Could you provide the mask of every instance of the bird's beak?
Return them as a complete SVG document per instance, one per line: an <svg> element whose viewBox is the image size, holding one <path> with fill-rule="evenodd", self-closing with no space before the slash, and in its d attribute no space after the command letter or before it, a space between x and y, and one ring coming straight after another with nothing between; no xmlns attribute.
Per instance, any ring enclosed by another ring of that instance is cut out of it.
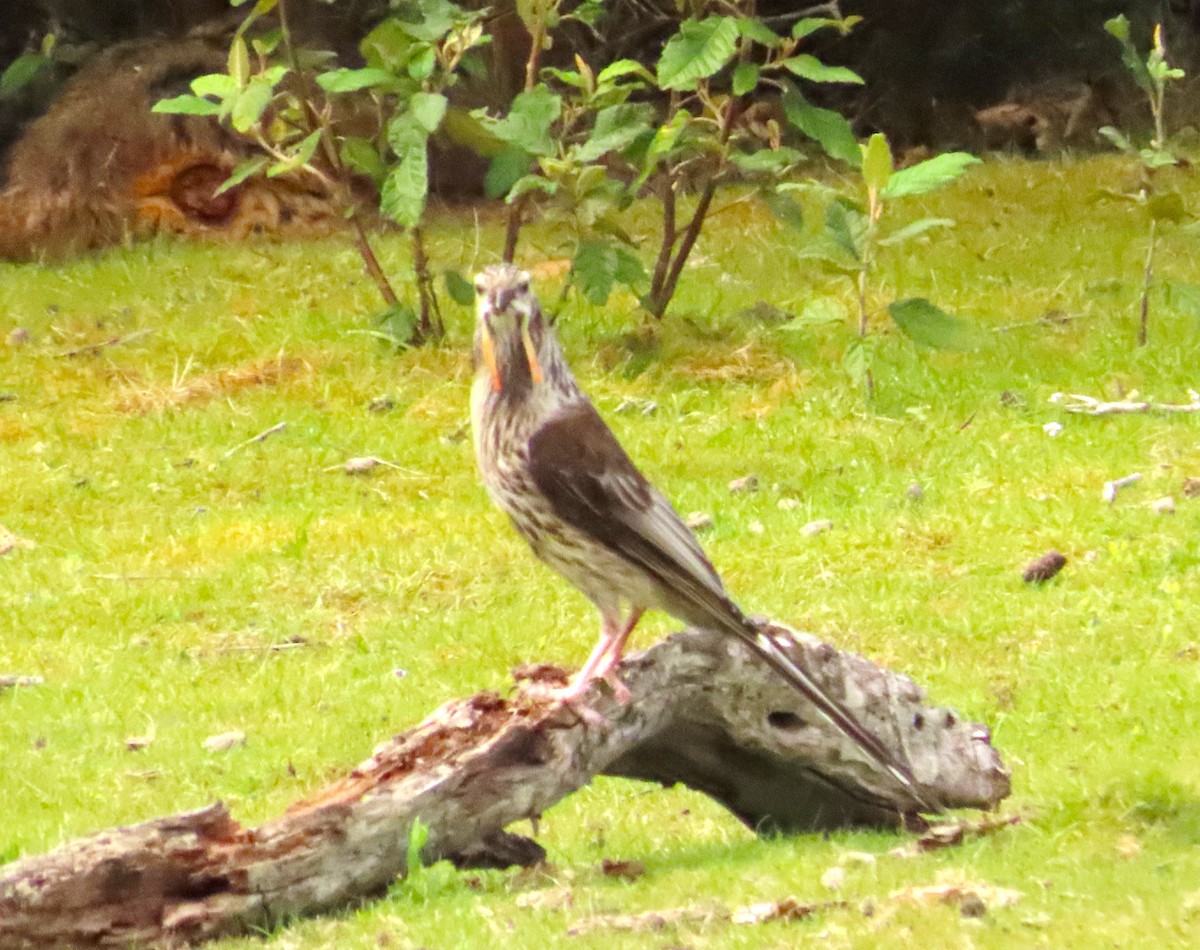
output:
<svg viewBox="0 0 1200 950"><path fill-rule="evenodd" d="M493 391L498 392L502 391L502 381L497 362L493 337L488 323L486 319L482 321L481 336L481 353L490 376Z"/></svg>
<svg viewBox="0 0 1200 950"><path fill-rule="evenodd" d="M521 322L521 330L522 340L530 371L532 382L539 385L543 380L543 375L532 338L529 329L528 318L522 315Z"/></svg>

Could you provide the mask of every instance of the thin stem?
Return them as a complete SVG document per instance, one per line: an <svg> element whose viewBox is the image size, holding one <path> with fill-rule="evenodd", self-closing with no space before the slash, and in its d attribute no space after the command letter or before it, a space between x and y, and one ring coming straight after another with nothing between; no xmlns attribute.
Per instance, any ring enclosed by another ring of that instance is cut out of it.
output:
<svg viewBox="0 0 1200 950"><path fill-rule="evenodd" d="M1144 279L1140 304L1140 321L1138 337L1138 345L1143 346L1148 343L1149 296L1151 288L1153 272L1153 263L1156 241L1156 219L1152 218L1150 223L1149 236L1144 268Z"/></svg>
<svg viewBox="0 0 1200 950"><path fill-rule="evenodd" d="M537 9L533 28L530 32L531 45L526 64L524 87L524 92L530 92L536 87L540 56L546 37L546 10ZM503 261L512 264L521 230L525 196L521 195L509 204L506 222Z"/></svg>
<svg viewBox="0 0 1200 950"><path fill-rule="evenodd" d="M399 307L399 300L371 245L357 204L354 200L348 182L348 174L330 134L328 123L323 120L307 97L301 97L307 132L320 131L319 141L327 161L335 173L333 180L338 202L349 211L349 221L355 233L354 242L368 276L372 279L388 307ZM305 72L296 53L288 20L286 0L278 0L276 7L279 15L280 29L286 57L302 89L305 85Z"/></svg>
<svg viewBox="0 0 1200 950"><path fill-rule="evenodd" d="M651 282L649 298L654 304L653 309L657 309L657 304L666 279L673 249L677 239L676 224L676 201L675 182L669 175L664 181L663 192L661 199L663 209L661 242Z"/></svg>

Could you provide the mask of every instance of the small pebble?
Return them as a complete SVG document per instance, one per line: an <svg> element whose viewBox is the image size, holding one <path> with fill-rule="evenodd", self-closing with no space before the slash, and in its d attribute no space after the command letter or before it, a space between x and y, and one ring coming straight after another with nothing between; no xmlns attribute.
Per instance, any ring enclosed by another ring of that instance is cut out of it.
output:
<svg viewBox="0 0 1200 950"><path fill-rule="evenodd" d="M765 527L761 521L755 520L747 525L749 532L757 536L762 536L765 532Z"/></svg>
<svg viewBox="0 0 1200 950"><path fill-rule="evenodd" d="M380 464L380 459L373 457L354 457L347 460L342 467L344 472L350 475L365 474L371 471Z"/></svg>
<svg viewBox="0 0 1200 950"><path fill-rule="evenodd" d="M801 535L814 536L823 533L829 530L833 527L833 522L828 519L820 519L808 523L800 529Z"/></svg>
<svg viewBox="0 0 1200 950"><path fill-rule="evenodd" d="M1051 437L1057 437L1063 430L1063 425L1058 422L1049 422L1042 426L1044 432Z"/></svg>
<svg viewBox="0 0 1200 950"><path fill-rule="evenodd" d="M23 327L17 327L10 331L7 338L9 347L17 348L30 342L31 336L29 330Z"/></svg>
<svg viewBox="0 0 1200 950"><path fill-rule="evenodd" d="M921 501L924 497L924 489L920 482L915 481L910 484L906 490L906 496L913 501Z"/></svg>
<svg viewBox="0 0 1200 950"><path fill-rule="evenodd" d="M1185 497L1192 498L1200 496L1200 478L1192 477L1185 479L1183 487L1183 493Z"/></svg>
<svg viewBox="0 0 1200 950"><path fill-rule="evenodd" d="M1155 513L1164 515L1176 513L1176 505L1172 496L1166 496L1153 501L1150 506Z"/></svg>
<svg viewBox="0 0 1200 950"><path fill-rule="evenodd" d="M712 516L704 512L697 511L688 514L685 519L685 524L693 531L702 531L712 528L714 523Z"/></svg>
<svg viewBox="0 0 1200 950"><path fill-rule="evenodd" d="M787 511L794 510L800 506L800 501L795 498L786 497L778 500L777 506L780 510Z"/></svg>
<svg viewBox="0 0 1200 950"><path fill-rule="evenodd" d="M246 734L240 730L233 730L228 732L211 736L205 739L202 745L205 750L212 751L224 751L246 744Z"/></svg>
<svg viewBox="0 0 1200 950"><path fill-rule="evenodd" d="M758 477L752 474L751 474L732 480L728 486L730 492L735 493L747 493L757 491L759 487L759 482Z"/></svg>

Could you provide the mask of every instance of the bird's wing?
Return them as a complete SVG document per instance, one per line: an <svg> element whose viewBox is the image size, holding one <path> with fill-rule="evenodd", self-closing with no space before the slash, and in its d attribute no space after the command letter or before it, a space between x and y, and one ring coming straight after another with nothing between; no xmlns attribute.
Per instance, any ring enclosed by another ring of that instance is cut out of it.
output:
<svg viewBox="0 0 1200 950"><path fill-rule="evenodd" d="M591 403L582 400L554 413L529 439L529 473L559 518L654 576L668 589L690 600L727 599L721 581L693 535L659 491L637 469Z"/></svg>
<svg viewBox="0 0 1200 950"><path fill-rule="evenodd" d="M739 638L814 705L830 721L908 789L921 807L936 811L922 796L911 770L763 632L746 618L725 592L722 583L694 537L662 494L638 471L590 402L582 401L555 412L529 440L528 468L532 479L560 518L659 580L665 602L661 606L692 625L718 630Z"/></svg>

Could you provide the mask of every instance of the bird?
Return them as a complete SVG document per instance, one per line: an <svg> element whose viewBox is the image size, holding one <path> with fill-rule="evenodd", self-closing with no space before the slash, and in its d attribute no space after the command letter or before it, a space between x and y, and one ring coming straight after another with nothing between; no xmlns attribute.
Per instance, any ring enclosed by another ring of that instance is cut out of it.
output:
<svg viewBox="0 0 1200 950"><path fill-rule="evenodd" d="M530 274L509 263L487 266L476 277L475 377L471 389L471 422L478 467L487 492L540 559L580 590L600 612L601 634L594 650L566 687L555 691L555 698L576 706L597 678L608 683L619 703L628 703L630 694L616 673L626 641L646 609L659 609L696 628L716 631L740 640L923 806L927 804L910 769L792 659L734 603L701 546L665 496L637 468L577 382L531 287Z"/></svg>

